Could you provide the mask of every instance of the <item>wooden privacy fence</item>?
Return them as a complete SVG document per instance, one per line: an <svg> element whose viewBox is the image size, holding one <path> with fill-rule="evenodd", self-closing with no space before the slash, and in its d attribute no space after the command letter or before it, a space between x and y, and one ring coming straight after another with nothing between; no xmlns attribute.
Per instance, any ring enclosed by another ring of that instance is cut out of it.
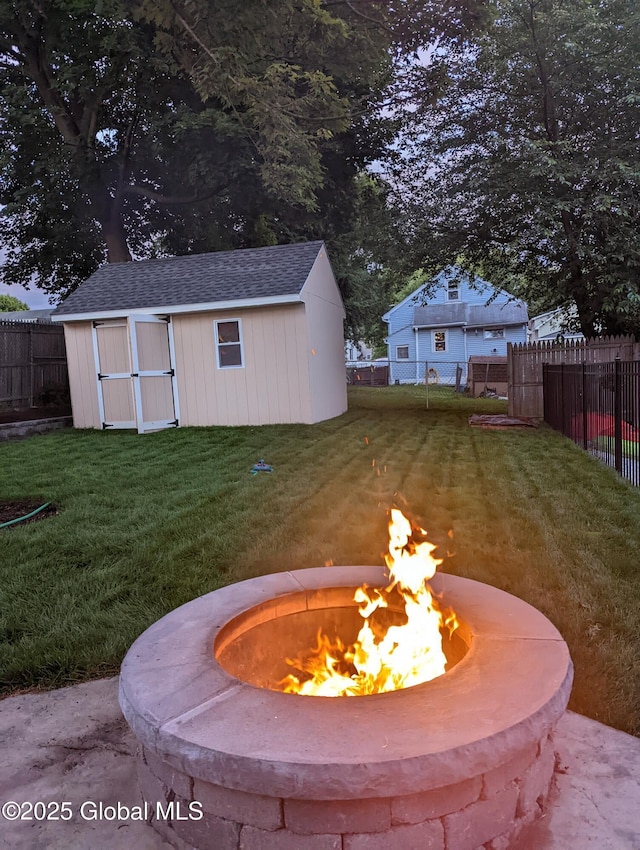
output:
<svg viewBox="0 0 640 850"><path fill-rule="evenodd" d="M605 337L587 340L571 340L564 342L554 342L544 341L533 343L507 344L508 388L508 411L510 416L544 417L543 364L556 364L608 363L617 360L635 361L640 360L640 344L636 343L633 336Z"/></svg>
<svg viewBox="0 0 640 850"><path fill-rule="evenodd" d="M375 366L367 363L363 363L358 365L351 365L347 367L347 382L352 385L371 386L387 386L389 382L389 365L379 365Z"/></svg>
<svg viewBox="0 0 640 850"><path fill-rule="evenodd" d="M50 400L47 395L68 393L68 379L64 331L61 325L37 322L4 322L0 320L0 407L30 407Z"/></svg>

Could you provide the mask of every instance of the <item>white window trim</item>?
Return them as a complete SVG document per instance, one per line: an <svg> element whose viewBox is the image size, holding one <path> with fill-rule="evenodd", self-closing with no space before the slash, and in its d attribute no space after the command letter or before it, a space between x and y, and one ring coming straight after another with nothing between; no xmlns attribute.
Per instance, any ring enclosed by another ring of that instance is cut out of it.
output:
<svg viewBox="0 0 640 850"><path fill-rule="evenodd" d="M452 282L448 282L447 287L447 301L460 301L460 291L459 284Z"/></svg>
<svg viewBox="0 0 640 850"><path fill-rule="evenodd" d="M432 330L432 335L431 339L432 343L432 353L442 354L448 352L448 329L443 328ZM443 350L436 349L436 334L444 333L444 342L445 346Z"/></svg>
<svg viewBox="0 0 640 850"><path fill-rule="evenodd" d="M245 369L245 356L243 339L242 322L241 318L230 318L222 318L214 321L214 337L216 353L216 369L223 371L234 369ZM220 346L226 344L218 342L218 324L227 322L238 322L239 343L226 343L229 344L240 344L241 364L235 365L222 366L220 362Z"/></svg>
<svg viewBox="0 0 640 850"><path fill-rule="evenodd" d="M396 348L396 360L409 360L409 346L408 344L404 344L402 345L397 345ZM399 353L399 349L406 349L407 351L407 356L405 357L400 357Z"/></svg>

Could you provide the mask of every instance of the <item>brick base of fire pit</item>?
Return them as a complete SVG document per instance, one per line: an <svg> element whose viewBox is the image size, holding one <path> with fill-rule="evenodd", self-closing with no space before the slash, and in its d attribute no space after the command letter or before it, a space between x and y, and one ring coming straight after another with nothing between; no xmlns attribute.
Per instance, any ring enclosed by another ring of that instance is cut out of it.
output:
<svg viewBox="0 0 640 850"><path fill-rule="evenodd" d="M438 573L430 585L460 619L459 636L468 649L444 676L412 688L368 697L322 698L281 693L255 684L255 659L251 660L252 685L228 672L220 663L247 634L268 624L271 636L305 610L320 626L324 612L348 606L357 586L385 587L387 572L381 567L330 567L269 575L223 588L180 607L153 625L135 642L122 665L120 703L126 718L140 742L139 780L150 823L176 847L203 850L496 850L509 849L523 828L542 814L554 771L553 730L567 706L573 671L566 644L547 618L521 600L478 582ZM270 641L264 655L291 653Z"/></svg>

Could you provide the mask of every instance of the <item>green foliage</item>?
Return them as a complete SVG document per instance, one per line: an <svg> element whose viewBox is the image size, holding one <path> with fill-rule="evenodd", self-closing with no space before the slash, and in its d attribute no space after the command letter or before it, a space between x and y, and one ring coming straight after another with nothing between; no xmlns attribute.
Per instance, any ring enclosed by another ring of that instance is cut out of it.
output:
<svg viewBox="0 0 640 850"><path fill-rule="evenodd" d="M525 297L541 309L576 303L583 332L640 332L640 157L637 133L638 71L640 64L640 6L618 0L492 0L493 23L465 48L436 51L423 76L425 83L434 78L448 81L437 104L415 93L418 102L413 129L402 162L420 188L405 193L412 198L410 215L415 243L414 263L440 266L461 255L468 268L480 268L486 278ZM410 183L406 173L399 178L405 187Z"/></svg>
<svg viewBox="0 0 640 850"><path fill-rule="evenodd" d="M365 27L358 17L349 22L313 2L248 2L161 4L56 0L45 8L34 0L20 0L0 10L0 200L5 206L0 222L0 237L9 249L3 280L24 283L35 273L37 286L65 294L105 259L115 262L156 253L219 249L263 241L265 216L274 205L321 213L317 193L325 179L328 145L344 160L339 134L364 126L359 116L352 121L351 112L373 114L389 75L388 35L382 27ZM365 139L344 175L334 175L344 191L361 166L377 153ZM352 56L348 46L363 52Z"/></svg>
<svg viewBox="0 0 640 850"><path fill-rule="evenodd" d="M16 297L6 294L0 294L0 313L18 311L26 311L30 309L28 305Z"/></svg>
<svg viewBox="0 0 640 850"><path fill-rule="evenodd" d="M403 79L412 73L411 52L439 37L454 39L477 21L474 0L450 0L445 9L437 0L411 0L395 5L346 0L140 0L51 0L17 0L0 8L0 194L0 240L8 252L1 280L21 284L31 281L54 296L67 294L103 262L322 238L328 242L349 314L349 333L375 338L381 334L377 317L386 309L391 267L402 252L402 240L391 240L389 192L379 177L368 186L362 175L390 146L399 123L392 101L405 97Z"/></svg>

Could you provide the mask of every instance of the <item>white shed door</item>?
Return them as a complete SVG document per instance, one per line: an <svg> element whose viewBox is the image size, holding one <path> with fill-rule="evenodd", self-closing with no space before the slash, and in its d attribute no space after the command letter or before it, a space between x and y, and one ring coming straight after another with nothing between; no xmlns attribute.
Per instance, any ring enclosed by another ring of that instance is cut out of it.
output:
<svg viewBox="0 0 640 850"><path fill-rule="evenodd" d="M102 428L136 428L135 403L132 384L130 346L127 323L124 319L119 321L94 322L92 329L94 356L97 380L98 403Z"/></svg>
<svg viewBox="0 0 640 850"><path fill-rule="evenodd" d="M154 316L133 316L126 319L93 323L93 341L98 387L98 402L103 428L137 428L139 433L177 426L179 414L172 329L169 318L161 318Z"/></svg>
<svg viewBox="0 0 640 850"><path fill-rule="evenodd" d="M175 363L172 330L169 318L161 318L153 316L132 316L127 319L131 344L133 393L135 402L137 427L139 433L178 426L178 400L175 373Z"/></svg>

